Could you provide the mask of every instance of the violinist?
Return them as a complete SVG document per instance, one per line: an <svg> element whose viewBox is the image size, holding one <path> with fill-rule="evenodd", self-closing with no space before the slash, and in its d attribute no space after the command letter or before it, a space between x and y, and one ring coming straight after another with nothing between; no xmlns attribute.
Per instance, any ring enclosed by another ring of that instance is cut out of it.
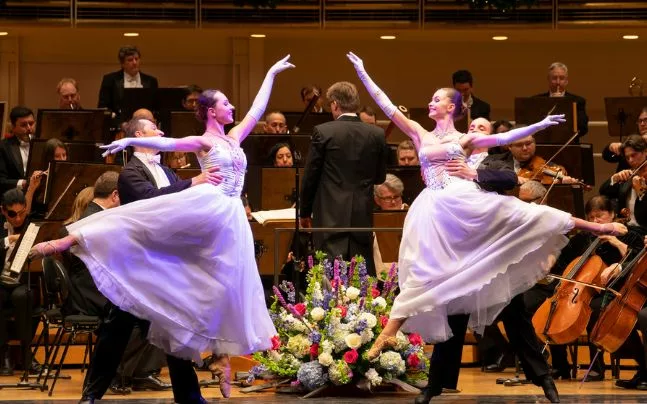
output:
<svg viewBox="0 0 647 404"><path fill-rule="evenodd" d="M568 176L565 168L556 164L552 164L546 165L546 160L536 154L536 143L533 136L529 136L513 143L508 146L509 152L504 154L505 158L513 161L515 171L518 177L518 183L522 184L530 180L536 180L546 185L550 185L553 181L553 177L544 174L543 170L547 168L555 172L559 171L563 178L557 183L568 184L578 184L577 180Z"/></svg>
<svg viewBox="0 0 647 404"><path fill-rule="evenodd" d="M607 267L601 275L604 285L619 272L619 268L614 264L620 261L630 247L635 253L642 248L642 234L632 227L624 236L598 236L605 241L596 249L595 254L599 256ZM562 250L558 259L551 269L550 274L561 275L572 261L577 259L596 238L588 233L580 232L573 236L567 245ZM585 212L587 220L602 224L614 222L615 213L610 199L604 196L595 196L588 201L585 206ZM524 300L527 310L534 314L544 301L554 295L558 280L548 280L538 283L524 294ZM553 373L554 378L570 379L571 373L565 345L551 345ZM602 355L599 355L586 381L598 381L604 379L604 364ZM587 328L589 335L599 316L602 299L602 294L598 294L591 302L592 313ZM593 359L597 350L595 346L589 345L591 355Z"/></svg>
<svg viewBox="0 0 647 404"><path fill-rule="evenodd" d="M626 207L630 212L630 216L627 224L630 226L639 226L647 228L647 198L643 198L647 186L644 186L647 175L647 163L639 171L634 173L647 159L647 141L639 135L631 135L623 143L621 147L621 153L630 168L616 173L600 187L600 193L618 201L617 210L619 212Z"/></svg>
<svg viewBox="0 0 647 404"><path fill-rule="evenodd" d="M612 142L603 148L602 156L605 161L612 163L618 163L616 171L617 172L630 168L629 166L621 154L620 149L623 143L619 142ZM647 141L647 105L641 111L636 123L638 128L639 135Z"/></svg>

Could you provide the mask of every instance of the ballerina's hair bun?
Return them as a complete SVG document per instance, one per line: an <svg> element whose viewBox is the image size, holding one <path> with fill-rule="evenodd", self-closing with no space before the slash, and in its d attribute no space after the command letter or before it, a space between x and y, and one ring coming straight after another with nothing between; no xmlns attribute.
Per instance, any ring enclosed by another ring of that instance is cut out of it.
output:
<svg viewBox="0 0 647 404"><path fill-rule="evenodd" d="M206 123L208 116L208 109L216 106L217 100L216 95L221 91L216 89L208 89L203 91L198 99L198 104L196 110L196 118L200 121Z"/></svg>

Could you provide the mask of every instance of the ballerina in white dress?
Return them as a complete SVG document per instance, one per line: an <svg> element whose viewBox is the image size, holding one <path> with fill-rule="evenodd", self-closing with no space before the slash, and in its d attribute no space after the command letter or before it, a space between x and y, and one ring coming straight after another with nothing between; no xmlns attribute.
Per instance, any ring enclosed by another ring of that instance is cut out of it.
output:
<svg viewBox="0 0 647 404"><path fill-rule="evenodd" d="M547 206L528 204L515 198L481 190L475 182L448 175L444 164L451 159L466 159L472 150L507 144L547 127L564 122L563 115L549 116L538 123L501 134L485 135L478 133L462 134L454 129L453 119L461 114L462 101L460 93L450 88L438 89L429 103L429 117L436 121L436 127L431 133L404 116L368 76L360 58L349 52L348 57L371 96L391 120L412 139L418 151L426 187L411 205L405 220L398 261L400 293L394 302L388 323L368 353L369 358L376 358L383 348L395 345L395 333L403 326L408 331L416 331L429 342L442 342L452 337L446 316L461 313L470 313L470 327L478 331L489 325L514 296L528 289L546 274L552 261L567 241L563 234L574 228L605 234L623 234L627 231L623 225L614 223L602 225L573 217L569 214Z"/></svg>
<svg viewBox="0 0 647 404"><path fill-rule="evenodd" d="M250 110L241 122L226 134L223 126L233 122L234 107L222 92L208 89L200 96L197 114L207 125L204 135L176 139L161 137L124 138L104 147L107 153L115 153L132 145L162 151L196 152L203 171L218 165L223 181L218 185L202 184L177 193L138 201L98 213L68 227L69 237L35 245L31 253L34 257L48 255L68 248L86 264L99 290L117 307L151 323L148 337L151 342L173 356L201 362L201 352L241 355L271 348L271 337L277 333L267 311L254 253L253 237L240 196L245 176L246 160L240 144L260 120L267 104L275 75L293 66L287 56L271 67Z"/></svg>

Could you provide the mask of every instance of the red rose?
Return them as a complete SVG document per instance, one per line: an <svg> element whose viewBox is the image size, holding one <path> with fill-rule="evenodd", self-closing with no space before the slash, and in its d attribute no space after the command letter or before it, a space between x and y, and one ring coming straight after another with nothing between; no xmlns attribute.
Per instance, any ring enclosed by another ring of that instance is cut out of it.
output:
<svg viewBox="0 0 647 404"><path fill-rule="evenodd" d="M310 354L311 358L317 358L318 356L318 354L319 344L315 343L316 344L312 344L310 348Z"/></svg>
<svg viewBox="0 0 647 404"><path fill-rule="evenodd" d="M301 316L303 316L306 312L306 305L302 303L299 303L294 306L295 311Z"/></svg>
<svg viewBox="0 0 647 404"><path fill-rule="evenodd" d="M372 288L371 293L372 297L375 298L376 298L381 295L381 292L376 288Z"/></svg>
<svg viewBox="0 0 647 404"><path fill-rule="evenodd" d="M279 349L281 345L281 341L278 335L276 335L271 338L272 348L270 349L274 350L278 350Z"/></svg>
<svg viewBox="0 0 647 404"><path fill-rule="evenodd" d="M421 346L424 345L424 342L420 335L415 333L411 333L413 334L409 334L408 338L410 343L413 345Z"/></svg>
<svg viewBox="0 0 647 404"><path fill-rule="evenodd" d="M357 360L359 356L358 352L354 349L353 349L344 353L343 358L346 363L350 364L354 364Z"/></svg>
<svg viewBox="0 0 647 404"><path fill-rule="evenodd" d="M382 328L386 327L387 323L388 323L389 317L387 316L381 315L380 318L380 323L382 327Z"/></svg>
<svg viewBox="0 0 647 404"><path fill-rule="evenodd" d="M347 313L347 308L344 306L337 306L341 311L341 317L344 318L346 317Z"/></svg>
<svg viewBox="0 0 647 404"><path fill-rule="evenodd" d="M415 354L410 354L407 359L407 364L411 367L416 368L419 366L420 362L420 361L419 357Z"/></svg>

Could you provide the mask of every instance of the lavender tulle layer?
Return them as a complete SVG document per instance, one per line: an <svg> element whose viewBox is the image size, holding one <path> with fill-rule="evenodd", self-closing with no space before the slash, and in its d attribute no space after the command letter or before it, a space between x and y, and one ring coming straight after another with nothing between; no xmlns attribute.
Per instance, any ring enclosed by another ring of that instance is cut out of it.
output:
<svg viewBox="0 0 647 404"><path fill-rule="evenodd" d="M525 203L515 198L481 190L474 182L461 181L452 183L442 190L425 189L412 204L405 220L399 255L399 285L401 290L394 303L391 313L391 318L405 318L404 331L417 332L428 342L443 342L452 336L447 320L449 314L470 314L469 328L481 333L485 326L491 323L514 296L525 291L546 275L567 241L564 235L573 227L571 215L551 207Z"/></svg>
<svg viewBox="0 0 647 404"><path fill-rule="evenodd" d="M79 242L72 250L87 266L99 290L117 307L151 323L148 337L150 342L172 355L201 362L201 352L212 352L240 355L270 348L272 336L277 334L267 311L262 286L255 259L252 233L240 197L227 195L214 186L204 184L176 193L139 201L95 214L68 227L70 233L78 238Z"/></svg>

